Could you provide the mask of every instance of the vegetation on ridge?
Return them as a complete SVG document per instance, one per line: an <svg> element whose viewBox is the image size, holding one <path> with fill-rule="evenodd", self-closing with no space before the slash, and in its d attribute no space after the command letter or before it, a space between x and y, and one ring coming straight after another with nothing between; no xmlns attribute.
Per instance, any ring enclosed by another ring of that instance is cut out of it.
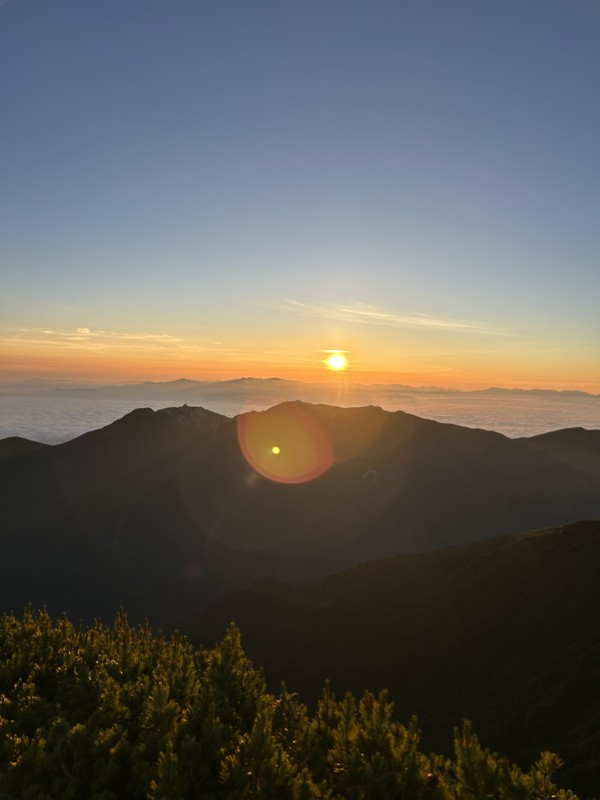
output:
<svg viewBox="0 0 600 800"><path fill-rule="evenodd" d="M27 609L20 620L10 613L0 617L0 798L119 800L173 800L181 798L330 798L358 799L408 797L412 800L549 800L576 800L572 792L555 788L551 776L561 761L547 752L526 772L482 747L466 722L455 734L453 758L419 752L416 720L405 726L392 719L393 707L385 693L364 695L358 702L350 693L338 701L326 685L314 715L283 686L277 695L267 693L261 672L246 659L237 629L232 626L214 650L196 650L178 633L169 639L153 634L148 625L133 629L120 613L111 629L99 623L90 628L74 627L65 616L54 622L47 613Z"/></svg>
<svg viewBox="0 0 600 800"><path fill-rule="evenodd" d="M600 698L597 689L600 672L600 627L595 609L600 608L600 520L589 520L520 535L490 539L464 546L370 562L307 585L296 586L266 579L214 604L186 630L193 642L208 645L218 642L231 619L243 630L245 651L264 671L269 690L276 690L282 679L312 710L326 678L338 696L386 687L401 720L416 713L423 730L422 747L446 753L450 729L465 716L488 746L521 765L531 763L542 749L560 753L566 764L556 781L583 796L597 794L600 783Z"/></svg>

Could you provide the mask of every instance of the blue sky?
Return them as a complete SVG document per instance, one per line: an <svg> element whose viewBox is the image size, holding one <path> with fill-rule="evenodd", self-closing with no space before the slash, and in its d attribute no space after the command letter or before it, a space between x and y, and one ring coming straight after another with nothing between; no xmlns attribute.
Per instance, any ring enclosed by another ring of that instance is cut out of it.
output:
<svg viewBox="0 0 600 800"><path fill-rule="evenodd" d="M362 2L323 0L317 2L102 0L8 0L0 5L0 105L3 110L0 187L0 376L54 374L103 378L230 377L249 374L309 377L321 370L323 350L347 349L352 379L464 386L502 385L600 389L600 157L600 4L597 0Z"/></svg>

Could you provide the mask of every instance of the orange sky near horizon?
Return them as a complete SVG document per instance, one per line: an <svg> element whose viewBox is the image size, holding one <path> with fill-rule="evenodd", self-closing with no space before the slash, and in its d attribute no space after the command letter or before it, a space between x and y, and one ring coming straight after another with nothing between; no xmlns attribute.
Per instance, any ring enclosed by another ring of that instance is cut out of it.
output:
<svg viewBox="0 0 600 800"><path fill-rule="evenodd" d="M443 353L432 354L415 349L399 355L384 349L370 350L373 344L365 341L343 348L348 360L347 369L333 372L324 362L333 348L309 346L303 353L297 343L286 353L282 344L279 351L261 351L257 346L219 347L203 351L202 346L175 338L128 335L109 341L84 334L35 341L3 339L0 348L0 380L6 382L38 378L100 383L115 383L145 381L166 381L184 378L195 380L226 380L244 377L269 378L273 377L308 382L341 382L361 384L401 384L471 390L498 386L508 388L540 388L600 393L600 372L591 370L585 359L569 353L560 354L539 352L535 360L527 350L519 353L519 348L489 352Z"/></svg>

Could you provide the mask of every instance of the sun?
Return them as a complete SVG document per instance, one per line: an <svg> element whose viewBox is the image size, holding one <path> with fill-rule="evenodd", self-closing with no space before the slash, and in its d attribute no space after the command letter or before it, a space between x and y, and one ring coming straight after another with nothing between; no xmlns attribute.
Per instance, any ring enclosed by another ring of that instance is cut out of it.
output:
<svg viewBox="0 0 600 800"><path fill-rule="evenodd" d="M332 352L325 361L325 364L331 369L337 371L343 370L347 368L347 360L345 356L340 352Z"/></svg>

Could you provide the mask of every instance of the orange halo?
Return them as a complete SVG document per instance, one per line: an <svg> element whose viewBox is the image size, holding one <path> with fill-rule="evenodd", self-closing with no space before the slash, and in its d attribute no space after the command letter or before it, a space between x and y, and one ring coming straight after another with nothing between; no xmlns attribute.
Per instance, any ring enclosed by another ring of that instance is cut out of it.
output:
<svg viewBox="0 0 600 800"><path fill-rule="evenodd" d="M239 445L244 456L252 468L265 477L276 482L292 484L310 481L325 473L334 463L333 449L329 438L316 416L304 408L294 403L285 403L263 412L250 412L237 417L237 432Z"/></svg>

